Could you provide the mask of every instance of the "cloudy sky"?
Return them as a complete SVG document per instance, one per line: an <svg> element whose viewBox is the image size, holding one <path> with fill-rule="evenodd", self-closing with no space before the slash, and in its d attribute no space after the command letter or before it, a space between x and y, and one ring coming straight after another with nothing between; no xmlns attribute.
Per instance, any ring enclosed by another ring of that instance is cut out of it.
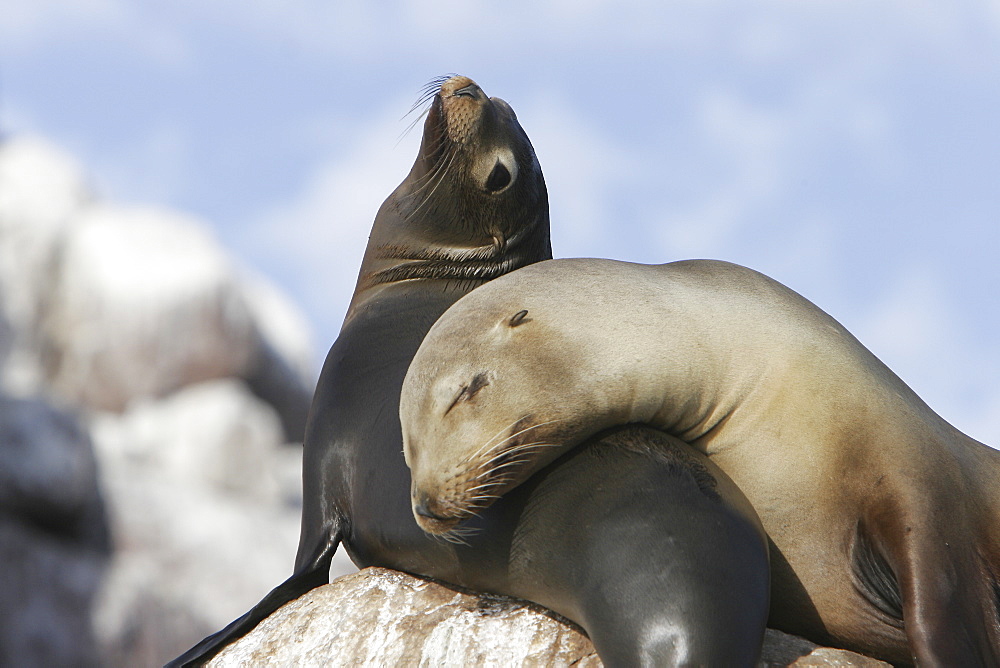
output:
<svg viewBox="0 0 1000 668"><path fill-rule="evenodd" d="M370 224L381 201L406 174L420 139L404 116L426 81L443 73L465 73L512 104L535 146L549 185L556 256L598 256L648 262L710 256L749 265L786 283L835 315L952 423L983 441L1000 443L1000 1L840 0L523 1L177 0L167 3L115 0L0 0L0 132L42 135L75 155L91 174L98 193L120 202L176 208L200 217L230 250L280 284L305 309L324 350L336 336L354 282Z"/></svg>

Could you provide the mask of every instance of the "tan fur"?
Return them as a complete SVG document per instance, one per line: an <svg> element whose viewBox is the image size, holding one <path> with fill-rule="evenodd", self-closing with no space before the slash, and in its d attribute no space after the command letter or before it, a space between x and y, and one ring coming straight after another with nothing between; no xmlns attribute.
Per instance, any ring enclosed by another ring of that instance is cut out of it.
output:
<svg viewBox="0 0 1000 668"><path fill-rule="evenodd" d="M755 508L780 557L773 573L772 624L899 662L976 655L984 664L997 661L1000 630L992 587L1000 570L1000 454L951 427L835 320L796 293L757 272L721 262L695 261L649 266L602 260L555 260L528 267L495 281L459 301L430 330L410 367L400 400L405 453L413 474L414 493L439 502L441 512L473 511L489 502L467 502L461 489L443 483L483 467L477 451L512 434L512 424L546 447L526 449L487 493L499 496L569 448L607 427L633 422L652 425L686 441L704 453L739 485ZM861 534L888 563L901 588L906 628L869 602L852 571L852 551ZM445 414L445 407L474 374L485 374L490 384ZM967 643L960 613L973 616ZM526 308L523 323L511 328L510 318Z"/></svg>

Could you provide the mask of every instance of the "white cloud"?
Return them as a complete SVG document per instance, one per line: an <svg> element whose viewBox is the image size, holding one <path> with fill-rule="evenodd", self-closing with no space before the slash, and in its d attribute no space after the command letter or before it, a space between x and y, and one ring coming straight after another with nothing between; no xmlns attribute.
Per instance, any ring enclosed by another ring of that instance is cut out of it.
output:
<svg viewBox="0 0 1000 668"><path fill-rule="evenodd" d="M181 124L168 123L149 127L146 135L113 151L108 148L93 151L97 156L90 166L95 177L98 191L103 194L128 193L130 200L136 203L145 202L170 202L187 187L192 168L192 141Z"/></svg>
<svg viewBox="0 0 1000 668"><path fill-rule="evenodd" d="M4 4L0 17L0 54L12 57L49 50L56 42L82 42L94 44L110 41L125 43L134 53L143 54L161 64L175 65L189 61L191 55L187 42L179 30L128 0L17 0Z"/></svg>
<svg viewBox="0 0 1000 668"><path fill-rule="evenodd" d="M626 147L616 143L613 131L593 125L578 107L556 96L543 94L517 109L518 117L532 141L542 167L549 193L553 248L556 256L569 257L594 254L607 247L608 238L620 234L616 224L623 222L609 202L638 169L636 158Z"/></svg>
<svg viewBox="0 0 1000 668"><path fill-rule="evenodd" d="M307 302L310 312L324 320L323 335L330 336L329 327L343 318L352 294L369 233L379 206L405 177L416 155L421 131L419 123L401 140L396 140L410 120L400 121L399 110L409 108L406 100L398 99L389 103L350 133L343 142L335 146L293 199L279 204L264 213L250 225L247 244L253 254L277 265L280 272L291 276L298 294Z"/></svg>
<svg viewBox="0 0 1000 668"><path fill-rule="evenodd" d="M995 411L1000 402L1000 389L995 381L1000 370L1000 343L993 338L979 341L965 313L961 296L948 291L942 276L930 267L908 266L898 271L886 289L876 290L876 297L863 314L855 319L854 333L937 412L961 430L994 446L1000 446L1000 413Z"/></svg>

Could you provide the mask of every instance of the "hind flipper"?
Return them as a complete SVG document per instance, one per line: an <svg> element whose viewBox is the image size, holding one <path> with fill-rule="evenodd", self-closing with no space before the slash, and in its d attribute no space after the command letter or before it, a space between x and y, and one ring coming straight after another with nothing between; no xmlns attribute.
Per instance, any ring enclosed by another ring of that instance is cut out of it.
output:
<svg viewBox="0 0 1000 668"><path fill-rule="evenodd" d="M248 612L228 625L220 631L207 637L182 655L167 663L165 668L184 668L203 665L221 651L225 646L247 634L263 620L284 604L297 598L311 590L328 583L330 566L341 540L341 531L339 525L327 533L327 538L316 546L311 558L307 560L286 580L271 591L256 605Z"/></svg>

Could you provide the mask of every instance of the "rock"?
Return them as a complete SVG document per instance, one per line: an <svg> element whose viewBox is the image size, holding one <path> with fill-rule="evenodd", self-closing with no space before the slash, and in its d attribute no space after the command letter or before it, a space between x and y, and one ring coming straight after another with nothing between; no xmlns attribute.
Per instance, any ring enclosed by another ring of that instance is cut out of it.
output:
<svg viewBox="0 0 1000 668"><path fill-rule="evenodd" d="M97 647L89 613L110 553L107 521L98 484L96 464L89 437L72 415L41 400L14 399L0 394L0 565L0 665L44 666L49 665L98 665Z"/></svg>
<svg viewBox="0 0 1000 668"><path fill-rule="evenodd" d="M300 491L280 489L281 478L276 468L296 465L293 456L287 463L279 461L284 438L279 418L274 409L253 395L241 380L228 378L191 385L160 400L144 399L134 401L124 413L100 413L93 421L92 429L102 461L109 467L109 472L117 470L172 480L181 488L197 486L240 495L256 502L269 503L287 502L298 507Z"/></svg>
<svg viewBox="0 0 1000 668"><path fill-rule="evenodd" d="M301 441L314 380L312 342L302 314L263 278L254 276L232 261L199 221L175 213L149 208L125 208L95 201L79 168L60 151L39 140L13 139L0 144L0 309L13 330L8 364L0 370L2 386L22 397L51 390L72 404L98 410L122 411L133 399L163 396L189 384L213 378L239 377L277 409L289 441Z"/></svg>
<svg viewBox="0 0 1000 668"><path fill-rule="evenodd" d="M103 501L98 484L96 459L88 434L71 413L56 408L41 399L21 399L0 395L0 514L79 546L101 552L109 551L109 536Z"/></svg>
<svg viewBox="0 0 1000 668"><path fill-rule="evenodd" d="M158 665L239 616L290 574L297 541L301 499L301 448L285 446L302 438L313 385L315 360L309 328L299 311L263 277L255 276L230 258L199 220L158 209L122 207L95 200L79 167L56 148L38 140L14 139L0 143L0 386L21 397L43 395L71 405L90 421L115 540L115 553L94 608L98 641L85 618L101 571L108 562L108 521L90 499L98 480L93 453L65 446L88 436L74 422L55 419L44 401L0 404L0 519L5 540L0 578L0 652L25 646L48 639L53 664L74 664L73 659L59 660L58 648L77 644L80 662L113 666ZM100 555L94 568L82 569L77 553L52 552L60 545ZM335 565L336 575L355 569L344 556ZM16 607L29 599L38 603L31 615ZM18 639L9 642L4 630L17 627ZM63 642L61 628L80 637ZM96 579L80 581L84 570ZM52 608L61 595L64 608ZM41 598L25 597L36 588Z"/></svg>
<svg viewBox="0 0 1000 668"><path fill-rule="evenodd" d="M552 621L540 608L510 599L466 595L437 584L385 569L369 568L316 589L278 610L248 635L228 647L208 665L216 668L241 666L328 665L513 665L536 666L569 665L598 666L591 642L569 624Z"/></svg>
<svg viewBox="0 0 1000 668"><path fill-rule="evenodd" d="M891 664L847 650L821 647L803 638L784 633L774 629L767 629L764 642L762 656L758 664L759 668L776 668L790 666L797 668L827 667L834 668L856 667L861 668L891 668Z"/></svg>
<svg viewBox="0 0 1000 668"><path fill-rule="evenodd" d="M220 248L198 224L179 215L156 210L95 206L80 214L67 233L43 325L43 335L51 345L44 361L49 383L64 399L93 409L121 411L134 399L163 396L189 384L220 377L244 375L260 342L249 309L238 288L234 269Z"/></svg>
<svg viewBox="0 0 1000 668"><path fill-rule="evenodd" d="M591 644L578 627L537 606L508 598L468 594L388 569L369 568L316 589L279 609L249 634L224 649L209 665L215 668L243 666L345 666L362 665L505 666L509 665L538 666L570 665L594 667L602 665ZM811 642L768 629L760 666L861 666L868 668L890 665L851 652L818 647Z"/></svg>
<svg viewBox="0 0 1000 668"><path fill-rule="evenodd" d="M185 386L216 378L242 377L258 395L275 405L290 440L301 440L311 392L311 380L303 370L309 338L304 323L293 307L261 279L249 280L197 222L177 214L156 210L93 206L79 215L67 233L40 330L47 347L42 360L50 387L66 400L97 410L123 411L134 400L164 396Z"/></svg>
<svg viewBox="0 0 1000 668"><path fill-rule="evenodd" d="M11 358L2 375L3 386L13 393L23 396L38 394L44 381L40 362L42 342L39 336L39 323L53 282L59 244L75 214L93 200L81 169L74 161L49 143L36 138L11 138L0 143L0 309L11 327Z"/></svg>
<svg viewBox="0 0 1000 668"><path fill-rule="evenodd" d="M108 556L79 545L69 544L60 537L10 519L4 513L0 518L0 603L0 666L99 666L98 651L90 616L91 608Z"/></svg>
<svg viewBox="0 0 1000 668"><path fill-rule="evenodd" d="M314 348L310 327L299 309L295 308L272 284L253 274L244 272L243 291L257 327L261 334L259 347L245 377L252 391L275 408L281 419L287 441L302 441L313 391L316 383Z"/></svg>
<svg viewBox="0 0 1000 668"><path fill-rule="evenodd" d="M290 575L297 543L301 503L301 447L284 447L280 424L274 409L252 394L241 380L225 378L190 386L164 399L135 402L122 414L104 412L95 418L92 429L104 473L117 550L96 609L98 633L107 666L160 665L247 611L270 589ZM335 565L337 575L354 569L344 555Z"/></svg>

